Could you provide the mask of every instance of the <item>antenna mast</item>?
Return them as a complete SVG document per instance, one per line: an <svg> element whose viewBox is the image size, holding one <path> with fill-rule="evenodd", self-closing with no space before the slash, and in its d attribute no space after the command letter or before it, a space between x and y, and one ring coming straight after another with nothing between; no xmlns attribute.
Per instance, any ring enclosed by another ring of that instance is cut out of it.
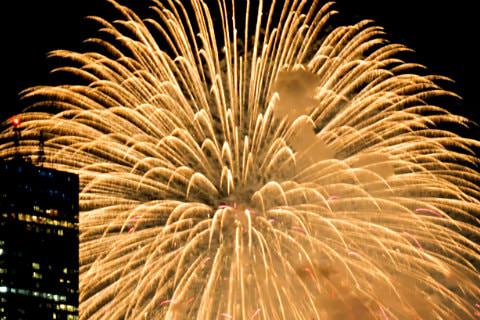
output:
<svg viewBox="0 0 480 320"><path fill-rule="evenodd" d="M38 165L42 167L45 161L45 150L44 152L45 141L43 131L40 131L39 140L39 145L38 160L37 158Z"/></svg>
<svg viewBox="0 0 480 320"><path fill-rule="evenodd" d="M21 132L20 128L21 120L20 116L14 116L14 117L10 119L10 123L12 124L14 133L14 158L17 159L21 158L20 153L20 148Z"/></svg>

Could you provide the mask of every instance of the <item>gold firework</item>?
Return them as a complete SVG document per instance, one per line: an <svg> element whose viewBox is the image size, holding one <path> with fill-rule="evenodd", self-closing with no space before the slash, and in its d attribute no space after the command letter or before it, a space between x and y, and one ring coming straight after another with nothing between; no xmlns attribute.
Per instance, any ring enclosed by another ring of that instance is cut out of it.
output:
<svg viewBox="0 0 480 320"><path fill-rule="evenodd" d="M133 11L112 1L123 17L113 23L94 16L104 36L89 40L98 45L98 52L55 51L51 55L68 60L67 66L57 69L77 76L87 84L32 88L23 94L31 109L22 115L23 142L19 148L8 142L0 146L0 157L10 157L17 151L25 155L35 153L35 138L43 131L49 166L78 173L81 177L80 256L80 319L441 319L473 319L478 311L480 246L471 239L479 236L480 175L475 168L478 162L472 149L480 143L437 128L437 124L449 122L466 125L468 121L429 103L434 97L453 95L436 85L442 77L417 75L418 65L402 61L399 55L409 49L385 41L382 29L367 21L330 30L333 3L294 0L266 5L249 0L236 7L234 1L219 0L215 7L198 0L184 4L174 0L152 1L152 19L141 20ZM7 139L15 133L6 128L1 135Z"/></svg>

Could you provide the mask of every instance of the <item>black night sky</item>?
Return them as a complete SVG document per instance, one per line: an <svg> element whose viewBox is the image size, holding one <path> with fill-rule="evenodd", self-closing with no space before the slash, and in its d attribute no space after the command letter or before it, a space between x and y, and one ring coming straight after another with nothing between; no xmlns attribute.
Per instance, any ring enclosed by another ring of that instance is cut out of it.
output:
<svg viewBox="0 0 480 320"><path fill-rule="evenodd" d="M389 1L373 0L338 0L337 7L348 21L357 21L363 18L374 19L377 23L385 28L391 40L405 44L416 51L411 60L422 63L428 67L431 73L444 75L456 80L455 85L448 87L465 98L463 103L452 102L447 106L450 111L466 116L480 123L480 112L474 89L473 73L479 63L473 57L475 41L473 16L477 12L474 8L474 3L466 0L458 0L454 2L442 2L434 0L393 0ZM3 9L2 28L2 75L0 120L4 119L20 110L22 106L18 99L18 92L33 85L55 83L47 72L57 64L46 57L48 52L55 49L84 50L83 39L95 35L96 25L83 18L88 15L115 17L105 0L43 0L41 1L14 1L9 3L9 10ZM126 0L122 2L137 7L146 7L148 0Z"/></svg>

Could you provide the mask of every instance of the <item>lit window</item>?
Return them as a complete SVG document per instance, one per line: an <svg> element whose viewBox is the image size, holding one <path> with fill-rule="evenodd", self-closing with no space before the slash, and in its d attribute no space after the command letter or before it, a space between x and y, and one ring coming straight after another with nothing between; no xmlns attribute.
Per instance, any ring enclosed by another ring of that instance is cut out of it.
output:
<svg viewBox="0 0 480 320"><path fill-rule="evenodd" d="M50 215L57 216L58 214L58 210L56 209L48 209L47 208L46 213Z"/></svg>
<svg viewBox="0 0 480 320"><path fill-rule="evenodd" d="M0 293L4 293L8 292L8 287L4 286L0 286Z"/></svg>
<svg viewBox="0 0 480 320"><path fill-rule="evenodd" d="M4 252L3 248L0 248L0 254L1 256Z"/></svg>
<svg viewBox="0 0 480 320"><path fill-rule="evenodd" d="M36 270L39 270L40 268L40 264L35 262L32 262L32 268Z"/></svg>

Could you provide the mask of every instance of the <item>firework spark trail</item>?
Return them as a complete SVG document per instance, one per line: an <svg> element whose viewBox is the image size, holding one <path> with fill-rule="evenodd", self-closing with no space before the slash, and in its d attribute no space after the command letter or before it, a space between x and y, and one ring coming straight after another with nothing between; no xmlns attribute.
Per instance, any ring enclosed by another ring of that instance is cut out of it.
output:
<svg viewBox="0 0 480 320"><path fill-rule="evenodd" d="M8 158L18 151L25 155L35 154L37 136L43 131L48 166L79 173L81 179L80 252L80 319L87 319L348 319L473 319L478 312L480 246L470 239L479 237L480 175L473 167L479 163L473 151L480 143L437 128L440 123L467 125L468 121L429 103L435 97L455 96L436 85L443 77L417 75L418 65L400 60L399 56L410 49L384 41L383 30L368 20L326 31L332 24L333 4L310 1L273 2L272 6L248 1L238 8L229 1L219 0L215 11L200 0L186 2L153 1L151 19L141 20L133 11L112 1L122 18L112 23L96 16L91 18L100 24L103 36L89 40L100 48L95 52L79 53L59 50L50 54L70 61L56 72L69 72L88 84L30 88L22 95L31 107L22 116L22 142L18 150L11 142L0 143L0 156ZM6 142L15 133L4 125L1 138ZM240 17L245 18L245 28L236 27Z"/></svg>

